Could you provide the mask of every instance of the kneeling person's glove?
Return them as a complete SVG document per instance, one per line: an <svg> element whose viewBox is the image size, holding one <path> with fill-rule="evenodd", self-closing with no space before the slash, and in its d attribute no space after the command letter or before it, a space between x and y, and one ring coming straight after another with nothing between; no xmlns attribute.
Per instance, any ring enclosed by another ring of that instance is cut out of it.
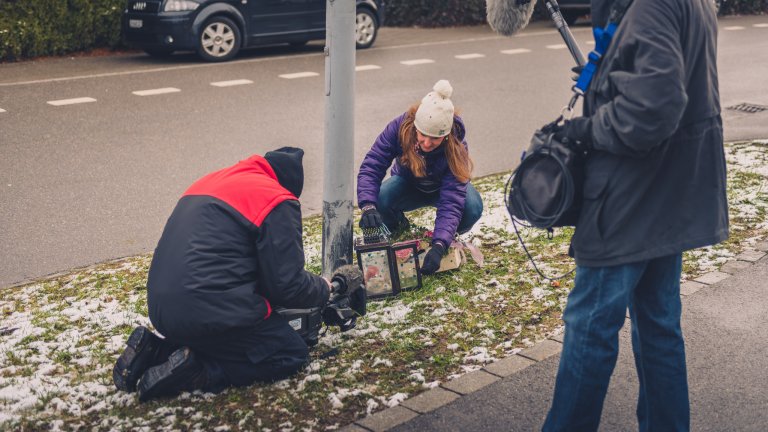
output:
<svg viewBox="0 0 768 432"><path fill-rule="evenodd" d="M332 282L336 282L339 288L336 292L341 295L345 295L349 296L349 306L359 315L363 317L366 313L367 294L363 282L363 276L359 267L355 265L345 265L336 269L335 274L331 277Z"/></svg>
<svg viewBox="0 0 768 432"><path fill-rule="evenodd" d="M366 312L367 293L363 284L363 280L362 273L358 267L354 265L346 265L337 268L331 279L335 289L330 298L328 304L323 311L323 320L327 326L338 326L342 332L347 331L355 327L358 316L364 316Z"/></svg>
<svg viewBox="0 0 768 432"><path fill-rule="evenodd" d="M359 223L360 228L366 229L367 228L377 228L383 225L383 220L375 205L369 204L362 207L362 214L361 219Z"/></svg>
<svg viewBox="0 0 768 432"><path fill-rule="evenodd" d="M421 265L421 273L425 275L429 275L435 273L439 269L441 261L446 252L445 246L439 241L434 241L432 245L431 249L427 252Z"/></svg>
<svg viewBox="0 0 768 432"><path fill-rule="evenodd" d="M577 117L570 120L566 120L563 125L558 128L554 133L557 140L566 145L578 151L585 152L592 148L592 122L590 117Z"/></svg>

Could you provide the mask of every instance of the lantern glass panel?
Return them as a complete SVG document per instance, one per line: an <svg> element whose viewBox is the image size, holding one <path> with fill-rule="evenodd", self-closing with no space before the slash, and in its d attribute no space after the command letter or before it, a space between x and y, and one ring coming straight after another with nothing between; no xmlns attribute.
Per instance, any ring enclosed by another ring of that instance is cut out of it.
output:
<svg viewBox="0 0 768 432"><path fill-rule="evenodd" d="M359 255L363 272L365 285L369 295L375 296L392 294L394 289L389 263L388 252L385 248L377 250L361 251Z"/></svg>
<svg viewBox="0 0 768 432"><path fill-rule="evenodd" d="M401 290L414 289L420 287L420 280L417 261L417 252L416 243L411 243L402 247L397 247L393 248L395 259L395 267L398 273L400 288Z"/></svg>

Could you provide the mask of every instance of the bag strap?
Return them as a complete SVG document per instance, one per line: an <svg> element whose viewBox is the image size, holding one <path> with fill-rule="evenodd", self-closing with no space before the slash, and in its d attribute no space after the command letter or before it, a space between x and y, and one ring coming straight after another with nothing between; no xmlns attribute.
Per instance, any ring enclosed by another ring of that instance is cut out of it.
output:
<svg viewBox="0 0 768 432"><path fill-rule="evenodd" d="M633 0L616 0L612 6L607 25L603 28L596 27L592 29L595 40L595 49L589 53L587 63L582 70L573 89L574 95L568 107L572 109L579 97L585 94L601 62L603 56L607 51L610 43L621 21Z"/></svg>

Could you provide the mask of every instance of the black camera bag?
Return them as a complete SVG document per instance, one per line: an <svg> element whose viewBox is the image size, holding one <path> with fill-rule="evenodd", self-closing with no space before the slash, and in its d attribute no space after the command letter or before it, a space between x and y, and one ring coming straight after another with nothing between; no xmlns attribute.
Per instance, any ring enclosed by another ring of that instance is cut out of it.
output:
<svg viewBox="0 0 768 432"><path fill-rule="evenodd" d="M546 127L535 132L528 150L523 153L521 163L512 174L507 184L506 196L508 209L511 215L517 219L526 221L534 227L548 229L561 226L575 226L581 209L584 162L584 154L562 143L555 138L552 128Z"/></svg>

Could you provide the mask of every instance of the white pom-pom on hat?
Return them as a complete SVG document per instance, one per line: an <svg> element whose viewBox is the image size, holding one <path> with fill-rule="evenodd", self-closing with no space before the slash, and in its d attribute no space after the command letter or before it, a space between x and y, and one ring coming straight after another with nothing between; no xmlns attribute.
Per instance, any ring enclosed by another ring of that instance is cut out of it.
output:
<svg viewBox="0 0 768 432"><path fill-rule="evenodd" d="M433 91L429 93L423 98L415 116L414 124L418 131L425 135L432 137L443 137L449 134L453 125L454 107L450 98L453 92L453 89L448 80L438 80L433 87Z"/></svg>
<svg viewBox="0 0 768 432"><path fill-rule="evenodd" d="M452 86L450 85L449 81L445 80L438 80L433 87L433 91L443 98L450 98L452 94L453 90Z"/></svg>

